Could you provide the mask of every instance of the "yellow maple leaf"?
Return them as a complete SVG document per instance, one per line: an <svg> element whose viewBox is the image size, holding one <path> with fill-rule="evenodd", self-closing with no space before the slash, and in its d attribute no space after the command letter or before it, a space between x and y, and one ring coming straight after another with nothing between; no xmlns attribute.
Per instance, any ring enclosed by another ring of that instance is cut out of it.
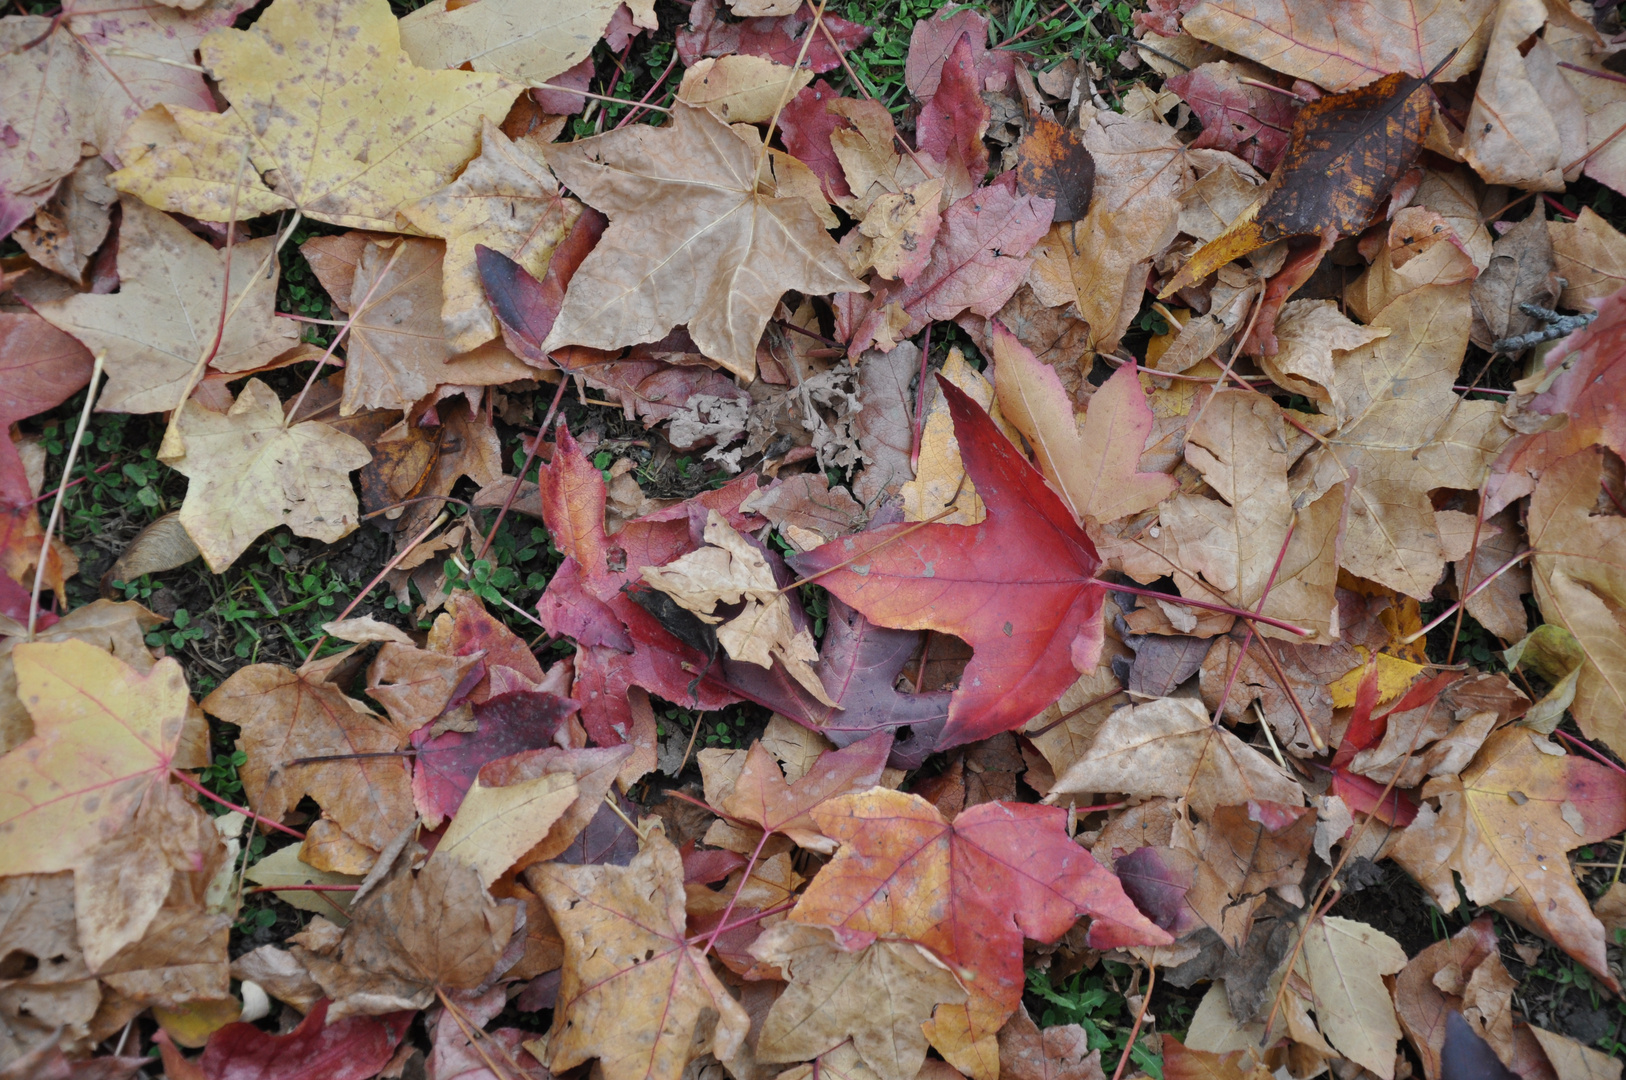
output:
<svg viewBox="0 0 1626 1080"><path fill-rule="evenodd" d="M477 151L482 117L501 119L522 87L495 75L419 69L402 53L398 26L385 0L276 0L249 30L220 29L206 36L199 52L233 107L219 114L162 106L148 111L119 148L127 167L109 177L112 184L160 208L211 221L226 221L232 213L234 188L239 218L292 209L319 220L346 226L397 231L396 209L443 188Z"/></svg>

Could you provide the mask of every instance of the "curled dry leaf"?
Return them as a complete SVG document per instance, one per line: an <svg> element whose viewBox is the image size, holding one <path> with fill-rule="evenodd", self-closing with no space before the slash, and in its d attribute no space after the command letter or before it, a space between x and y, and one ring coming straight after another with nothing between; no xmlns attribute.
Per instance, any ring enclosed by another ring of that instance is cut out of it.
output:
<svg viewBox="0 0 1626 1080"><path fill-rule="evenodd" d="M191 480L179 518L214 573L224 572L263 532L285 525L295 533L332 543L357 528L359 511L348 473L367 464L372 455L356 440L316 420L287 424L278 395L258 379L250 380L225 416L187 400L174 421L174 438L159 455L161 460Z"/></svg>
<svg viewBox="0 0 1626 1080"><path fill-rule="evenodd" d="M610 349L659 338L678 323L686 323L700 351L747 380L755 375L755 347L780 296L791 288L813 295L862 289L848 274L832 241L803 199L766 197L757 193L756 156L748 145L706 110L675 104L672 125L659 129L637 125L561 148L550 155L550 166L579 198L610 216L611 226L577 271L542 351L573 345Z"/></svg>

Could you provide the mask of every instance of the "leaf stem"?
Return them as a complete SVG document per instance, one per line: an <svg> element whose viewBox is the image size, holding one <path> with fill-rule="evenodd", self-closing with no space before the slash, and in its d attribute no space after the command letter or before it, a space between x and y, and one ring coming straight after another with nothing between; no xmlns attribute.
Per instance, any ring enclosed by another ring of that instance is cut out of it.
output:
<svg viewBox="0 0 1626 1080"><path fill-rule="evenodd" d="M171 776L190 788L221 805L243 814L250 819L303 841L306 835L271 819L259 815L247 807L232 803L207 789L194 779L178 769L172 767L170 771Z"/></svg>
<svg viewBox="0 0 1626 1080"><path fill-rule="evenodd" d="M357 891L361 888L361 884L300 884L288 885L264 885L244 890L245 895L267 892L302 891L325 892L352 892Z"/></svg>
<svg viewBox="0 0 1626 1080"><path fill-rule="evenodd" d="M1093 577L1090 582L1099 584L1112 591L1126 592L1131 594L1227 614L1253 622L1262 623L1304 637L1314 636L1316 631L1307 629L1276 619L1234 607L1161 592L1144 587L1127 585Z"/></svg>
<svg viewBox="0 0 1626 1080"><path fill-rule="evenodd" d="M98 352L94 358L91 376L87 389L85 402L65 462L62 476L45 530L36 564L30 599L27 623L27 640L31 642L35 640L40 597L46 568L51 558L51 540L60 519L61 511L68 486L66 482L71 475L97 393L104 368L105 352ZM27 514L31 517L35 514L30 507Z"/></svg>
<svg viewBox="0 0 1626 1080"><path fill-rule="evenodd" d="M1119 1062L1111 1080L1119 1080L1130 1058L1148 1009L1151 996L1155 984L1156 970L1154 965L1148 963L1148 979L1144 994Z"/></svg>
<svg viewBox="0 0 1626 1080"><path fill-rule="evenodd" d="M1400 640L1399 644L1407 645L1423 637L1458 611L1467 600L1471 599L1519 562L1532 555L1539 553L1535 550L1530 549L1513 556L1496 569L1481 582L1465 592L1462 598L1439 614L1436 618L1417 631Z"/></svg>
<svg viewBox="0 0 1626 1080"><path fill-rule="evenodd" d="M1572 745L1579 748L1605 766L1618 773L1626 776L1626 768L1608 758L1584 741L1555 728L1555 734Z"/></svg>

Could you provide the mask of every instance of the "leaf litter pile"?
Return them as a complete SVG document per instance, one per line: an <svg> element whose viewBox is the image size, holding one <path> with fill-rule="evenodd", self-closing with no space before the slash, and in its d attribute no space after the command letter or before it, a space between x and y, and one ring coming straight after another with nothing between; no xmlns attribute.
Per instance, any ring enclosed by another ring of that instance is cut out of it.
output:
<svg viewBox="0 0 1626 1080"><path fill-rule="evenodd" d="M787 0L438 0L399 17L385 0L81 0L0 20L0 369L0 635L0 1078L30 1078L794 1080L1620 1077L1626 896L1626 242L1615 207L1626 178L1626 40L1615 5L1528 0L1154 0L1150 8L816 4ZM1592 1004L1585 1036L1519 982L1536 970ZM153 576L202 596L198 623Z"/></svg>

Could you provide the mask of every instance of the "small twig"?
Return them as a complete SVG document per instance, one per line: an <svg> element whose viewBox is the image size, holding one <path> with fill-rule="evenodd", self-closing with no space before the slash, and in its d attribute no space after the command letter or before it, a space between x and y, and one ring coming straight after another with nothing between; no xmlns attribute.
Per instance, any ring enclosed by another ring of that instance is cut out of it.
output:
<svg viewBox="0 0 1626 1080"><path fill-rule="evenodd" d="M1211 724L1217 726L1221 721L1229 701L1230 694L1255 633L1254 625L1249 622L1237 656L1232 665ZM1278 574L1296 528L1297 520L1296 515L1289 526L1255 608L1255 614L1261 613Z"/></svg>
<svg viewBox="0 0 1626 1080"><path fill-rule="evenodd" d="M750 882L751 875L772 832L764 826L762 834L745 865L739 886L734 891L719 920L718 925L707 940L702 950L702 957L708 954L714 946L737 903L740 895Z"/></svg>
<svg viewBox="0 0 1626 1080"><path fill-rule="evenodd" d="M584 97L595 100L665 113L671 113L670 108L645 102L639 102L608 96L570 87L559 86L547 83L527 83L531 88L545 89Z"/></svg>
<svg viewBox="0 0 1626 1080"><path fill-rule="evenodd" d="M512 602L499 593L499 598L506 607L544 630L549 629L538 618ZM458 554L454 553L450 555L450 560L466 578L471 576L471 571Z"/></svg>
<svg viewBox="0 0 1626 1080"><path fill-rule="evenodd" d="M483 1032L473 1027L457 1005L447 997L438 984L434 987L436 995L475 1051L492 1074L500 1080L509 1080L505 1070L498 1067L496 1062L485 1049L487 1038ZM526 1072L501 1043L496 1043L497 1050L512 1071L512 1077L522 1080Z"/></svg>
<svg viewBox="0 0 1626 1080"><path fill-rule="evenodd" d="M620 807L612 792L607 791L603 800L614 813L618 817L638 836L641 841L647 840L647 836L627 815Z"/></svg>
<svg viewBox="0 0 1626 1080"><path fill-rule="evenodd" d="M1239 77L1238 81L1244 84L1269 91L1273 93L1291 98L1305 104L1308 99L1290 90L1248 77Z"/></svg>
<svg viewBox="0 0 1626 1080"><path fill-rule="evenodd" d="M1147 1011L1155 983L1156 969L1154 965L1148 964L1148 978L1141 1005L1138 1010L1122 1055L1111 1080L1120 1080L1126 1066L1130 1058Z"/></svg>
<svg viewBox="0 0 1626 1080"><path fill-rule="evenodd" d="M1601 79L1622 83L1626 83L1626 77L1612 72L1589 68L1566 61L1558 61L1557 66L1561 68L1574 71Z"/></svg>
<svg viewBox="0 0 1626 1080"><path fill-rule="evenodd" d="M448 514L443 510L424 530L390 560L385 565L364 588L345 608L334 621L341 622L346 619L366 595L416 547L447 520ZM324 632L306 654L306 664L316 659L319 649L329 636Z"/></svg>
<svg viewBox="0 0 1626 1080"><path fill-rule="evenodd" d="M217 803L237 812L244 814L247 818L301 840L305 840L305 835L278 822L257 814L249 808L232 803L207 789L194 779L178 769L171 768L170 775L192 789Z"/></svg>
<svg viewBox="0 0 1626 1080"><path fill-rule="evenodd" d="M475 559L479 561L487 554L502 523L513 503L534 460L544 434L557 412L564 392L570 380L561 374L560 382L547 413L531 444L519 473L509 491L494 522L490 528Z"/></svg>
<svg viewBox="0 0 1626 1080"><path fill-rule="evenodd" d="M91 376L87 389L85 402L65 462L62 476L41 543L31 592L27 625L27 640L31 642L35 640L40 597L46 568L51 557L51 541L59 521L67 488L66 481L71 475L96 397L104 367L105 352L98 352L94 358Z"/></svg>
<svg viewBox="0 0 1626 1080"><path fill-rule="evenodd" d="M283 768L321 764L339 761L364 760L399 757L415 757L420 752L416 749L404 749L400 750L329 755L321 755L297 758L284 763Z"/></svg>
<svg viewBox="0 0 1626 1080"><path fill-rule="evenodd" d="M1465 588L1471 587L1484 520L1485 502L1485 491L1489 481L1488 477L1479 489L1474 531L1469 551L1466 560L1462 565L1464 574L1463 584ZM1450 640L1445 664L1452 664L1466 609L1465 604L1458 607L1456 620Z"/></svg>
<svg viewBox="0 0 1626 1080"><path fill-rule="evenodd" d="M1500 566L1472 589L1465 592L1463 597L1419 630L1400 640L1399 644L1407 645L1423 637L1429 632L1455 613L1465 602L1485 589L1499 577L1520 561L1539 552L1531 549L1515 555Z"/></svg>
<svg viewBox="0 0 1626 1080"><path fill-rule="evenodd" d="M357 319L367 308L378 288L388 276L396 261L406 249L406 245L400 242L391 254L385 265L375 277L367 292L356 306L316 364L291 408L286 411L285 425L291 425L311 387L334 351L352 329Z"/></svg>
<svg viewBox="0 0 1626 1080"><path fill-rule="evenodd" d="M636 119L641 109L645 107L655 93L669 76L677 64L679 57L678 53L675 49L673 55L666 68L657 79L638 104L623 119L618 122L613 130L618 130Z"/></svg>
<svg viewBox="0 0 1626 1080"><path fill-rule="evenodd" d="M1583 164L1596 154L1603 150L1623 134L1626 134L1626 124L1622 124L1608 136L1581 156L1572 161L1563 167L1562 172L1567 173L1576 167Z"/></svg>
<svg viewBox="0 0 1626 1080"><path fill-rule="evenodd" d="M1269 722L1264 715L1257 699L1252 702L1261 729L1264 733L1273 755L1284 772L1290 772L1284 756L1275 738Z"/></svg>
<svg viewBox="0 0 1626 1080"><path fill-rule="evenodd" d="M1122 695L1126 692L1120 687L1100 695L1065 713L1050 723L1035 731L1028 731L1024 730L1020 732L1024 737L1032 739L1047 733L1079 714L1114 697Z"/></svg>
<svg viewBox="0 0 1626 1080"><path fill-rule="evenodd" d="M1102 585L1109 590L1127 592L1131 594L1227 614L1252 622L1259 622L1304 637L1314 636L1316 631L1299 627L1293 624L1227 605L1212 603L1182 596L1169 594L1138 586L1133 586L1092 577L1091 582Z"/></svg>

